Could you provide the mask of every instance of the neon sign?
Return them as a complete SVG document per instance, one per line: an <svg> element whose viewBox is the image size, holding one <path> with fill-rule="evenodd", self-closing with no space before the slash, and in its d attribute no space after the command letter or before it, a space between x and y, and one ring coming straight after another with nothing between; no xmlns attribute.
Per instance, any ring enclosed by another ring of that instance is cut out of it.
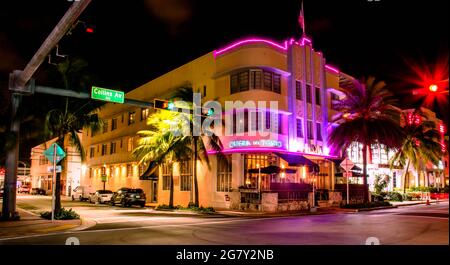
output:
<svg viewBox="0 0 450 265"><path fill-rule="evenodd" d="M229 147L231 148L250 147L274 147L281 148L283 145L281 141L275 140L234 140L229 143Z"/></svg>

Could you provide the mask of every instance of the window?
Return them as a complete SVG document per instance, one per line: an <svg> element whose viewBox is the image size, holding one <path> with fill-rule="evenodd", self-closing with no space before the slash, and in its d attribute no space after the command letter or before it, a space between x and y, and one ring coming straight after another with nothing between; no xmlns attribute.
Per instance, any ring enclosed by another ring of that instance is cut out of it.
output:
<svg viewBox="0 0 450 265"><path fill-rule="evenodd" d="M309 140L313 140L314 139L313 136L313 130L312 125L313 127L312 121L307 121L307 137Z"/></svg>
<svg viewBox="0 0 450 265"><path fill-rule="evenodd" d="M108 121L105 120L103 126L103 131L101 132L106 133L108 130Z"/></svg>
<svg viewBox="0 0 450 265"><path fill-rule="evenodd" d="M205 86L203 86L203 97L206 97L207 91L207 87Z"/></svg>
<svg viewBox="0 0 450 265"><path fill-rule="evenodd" d="M334 93L330 93L331 101L331 108L335 110L337 109L336 105L337 101L341 100L340 99L338 95Z"/></svg>
<svg viewBox="0 0 450 265"><path fill-rule="evenodd" d="M397 187L396 183L397 185L396 172L393 172L393 179L392 177L393 184L393 188L396 188Z"/></svg>
<svg viewBox="0 0 450 265"><path fill-rule="evenodd" d="M239 92L239 81L238 81L239 79L237 74L233 75L232 75L230 79L230 83L231 83L230 85L231 89L230 93L233 94Z"/></svg>
<svg viewBox="0 0 450 265"><path fill-rule="evenodd" d="M95 153L95 147L90 147L90 153L89 157L92 158L94 157Z"/></svg>
<svg viewBox="0 0 450 265"><path fill-rule="evenodd" d="M296 81L296 99L298 100L302 100L302 85L300 81Z"/></svg>
<svg viewBox="0 0 450 265"><path fill-rule="evenodd" d="M303 128L302 119L297 119L296 121L297 125L296 123L297 127L297 137L299 138L303 138Z"/></svg>
<svg viewBox="0 0 450 265"><path fill-rule="evenodd" d="M147 108L141 108L141 121L142 121L146 120L149 115L149 109Z"/></svg>
<svg viewBox="0 0 450 265"><path fill-rule="evenodd" d="M103 156L107 154L107 144L102 144L101 155Z"/></svg>
<svg viewBox="0 0 450 265"><path fill-rule="evenodd" d="M116 152L116 142L111 142L110 147L110 154L115 154Z"/></svg>
<svg viewBox="0 0 450 265"><path fill-rule="evenodd" d="M39 165L44 165L48 164L48 162L45 156L44 155L40 155L39 158Z"/></svg>
<svg viewBox="0 0 450 265"><path fill-rule="evenodd" d="M127 147L127 151L130 152L133 150L134 141L133 137L129 137L128 140Z"/></svg>
<svg viewBox="0 0 450 265"><path fill-rule="evenodd" d="M281 93L281 75L269 71L265 71L258 69L251 69L253 70L248 70L238 73L230 75L230 90L231 94L237 93L243 91L247 91L250 89L262 89L275 92L277 93Z"/></svg>
<svg viewBox="0 0 450 265"><path fill-rule="evenodd" d="M262 89L262 70L250 70L250 88L253 89Z"/></svg>
<svg viewBox="0 0 450 265"><path fill-rule="evenodd" d="M115 130L116 128L117 130L117 118L113 118L111 121L111 131Z"/></svg>
<svg viewBox="0 0 450 265"><path fill-rule="evenodd" d="M95 135L95 130L91 129L91 137L94 137Z"/></svg>
<svg viewBox="0 0 450 265"><path fill-rule="evenodd" d="M192 169L192 164L191 160L185 160L180 162L180 191L190 191L191 189Z"/></svg>
<svg viewBox="0 0 450 265"><path fill-rule="evenodd" d="M277 74L274 73L273 76L273 92L280 94L281 94L281 75Z"/></svg>
<svg viewBox="0 0 450 265"><path fill-rule="evenodd" d="M249 188L258 188L258 174L252 173L248 173L249 169L255 169L259 167L262 168L272 165L277 165L278 160L276 156L269 155L255 154L245 154L244 157L244 173L245 171L244 185ZM261 174L261 189L264 190L269 188L270 182L270 175Z"/></svg>
<svg viewBox="0 0 450 265"><path fill-rule="evenodd" d="M133 168L131 164L127 164L127 170L126 168L127 172L127 177L132 177L133 175Z"/></svg>
<svg viewBox="0 0 450 265"><path fill-rule="evenodd" d="M320 95L321 97L320 89L319 87L315 87L315 100L317 105L321 105L321 100Z"/></svg>
<svg viewBox="0 0 450 265"><path fill-rule="evenodd" d="M139 172L138 171L139 175L139 176L143 176L142 175L147 168L147 164L145 162L141 164L140 164L138 168Z"/></svg>
<svg viewBox="0 0 450 265"><path fill-rule="evenodd" d="M244 72L239 73L239 90L241 91L245 91L249 89L249 73L246 71Z"/></svg>
<svg viewBox="0 0 450 265"><path fill-rule="evenodd" d="M128 126L129 125L134 124L136 120L136 113L134 112L129 112Z"/></svg>
<svg viewBox="0 0 450 265"><path fill-rule="evenodd" d="M220 192L230 192L231 190L232 178L232 166L231 155L228 155L221 159L218 158L217 175L217 191Z"/></svg>
<svg viewBox="0 0 450 265"><path fill-rule="evenodd" d="M318 139L318 141L322 141L322 136L321 123L316 123L317 141Z"/></svg>
<svg viewBox="0 0 450 265"><path fill-rule="evenodd" d="M123 147L123 140L121 137L120 142L120 149L124 148Z"/></svg>
<svg viewBox="0 0 450 265"><path fill-rule="evenodd" d="M266 90L267 90L271 91L272 89L272 73L270 72L264 71L264 85L263 89Z"/></svg>
<svg viewBox="0 0 450 265"><path fill-rule="evenodd" d="M169 165L168 164L164 164L161 166L162 172L162 190L170 190L171 184L171 169Z"/></svg>
<svg viewBox="0 0 450 265"><path fill-rule="evenodd" d="M311 85L307 84L306 87L306 97L307 103L312 103L312 96Z"/></svg>

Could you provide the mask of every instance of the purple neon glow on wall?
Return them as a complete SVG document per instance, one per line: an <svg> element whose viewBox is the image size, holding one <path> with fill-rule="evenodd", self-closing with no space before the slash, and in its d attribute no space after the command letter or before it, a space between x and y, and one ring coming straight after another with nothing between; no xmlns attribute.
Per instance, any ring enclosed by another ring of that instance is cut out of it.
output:
<svg viewBox="0 0 450 265"><path fill-rule="evenodd" d="M326 65L325 68L335 73L339 74L341 72L339 70L329 65Z"/></svg>
<svg viewBox="0 0 450 265"><path fill-rule="evenodd" d="M272 41L271 40L263 39L249 38L251 39L246 39L238 41L222 49L214 51L214 55L215 57L227 51L245 44L252 43L264 43L268 44L285 51L286 49L287 51L287 41L284 42L284 46L283 46Z"/></svg>
<svg viewBox="0 0 450 265"><path fill-rule="evenodd" d="M285 153L289 154L314 156L318 157L333 158L337 158L337 156L327 155L314 154L299 152L290 152L283 149L271 148L251 147L253 148L244 148L226 149L222 150L223 155L224 154L236 153L257 152L274 152ZM213 155L219 153L215 151L208 151L207 154L209 155Z"/></svg>

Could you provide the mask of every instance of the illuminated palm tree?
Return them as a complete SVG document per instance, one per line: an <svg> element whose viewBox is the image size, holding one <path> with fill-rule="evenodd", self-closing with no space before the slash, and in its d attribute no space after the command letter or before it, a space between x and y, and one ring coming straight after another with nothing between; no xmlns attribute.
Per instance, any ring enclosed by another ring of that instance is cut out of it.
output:
<svg viewBox="0 0 450 265"><path fill-rule="evenodd" d="M400 110L394 106L395 102L391 93L387 90L384 82L376 82L375 77L369 77L364 84L352 79L349 86L339 89L345 94L345 98L339 101L333 102L338 112L333 118L333 122L335 125L328 138L331 148L335 150L346 150L354 141L362 144L364 197L364 201L368 201L367 168L367 149L373 144L378 143L386 145L388 147L399 147L402 137L402 131L400 127Z"/></svg>
<svg viewBox="0 0 450 265"><path fill-rule="evenodd" d="M194 192L195 206L199 207L199 197L197 173L197 169L196 165L199 160L205 162L209 167L210 163L207 151L209 150L216 151L219 159L223 156L221 152L222 146L219 138L214 133L210 136L194 136L190 133L194 122L191 115L183 114L165 110L159 110L153 114L148 118L147 123L151 126L150 130L138 131L139 140L138 145L133 151L133 155L141 161L139 163L149 162L150 168L146 171L153 173L160 166L165 165L169 167L171 181L169 206L173 208L173 178L172 171L174 162L193 158L193 176ZM175 101L175 105L180 108L193 108L192 103L188 101L192 99L192 88L180 88L171 98L174 99L183 100L183 105L178 105L179 103Z"/></svg>
<svg viewBox="0 0 450 265"><path fill-rule="evenodd" d="M441 136L434 121L426 120L420 121L416 121L415 118L411 119L410 117L416 117L418 115L423 118L427 118L420 112L416 111L411 114L403 114L402 116L404 123L403 127L404 135L402 139L402 144L398 149L393 157L389 161L391 168L397 165L404 168L403 179L403 191L405 194L406 190L407 176L409 176L409 169L411 165L416 171L418 175L421 170L422 171L426 164L429 162L437 166L442 156L442 151L440 142L441 140Z"/></svg>

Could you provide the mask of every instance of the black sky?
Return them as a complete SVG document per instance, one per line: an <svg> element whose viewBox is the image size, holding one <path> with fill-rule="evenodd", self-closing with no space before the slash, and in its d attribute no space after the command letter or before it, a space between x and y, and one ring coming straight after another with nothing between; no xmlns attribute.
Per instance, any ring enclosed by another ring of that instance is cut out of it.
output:
<svg viewBox="0 0 450 265"><path fill-rule="evenodd" d="M95 34L86 34L79 28L60 42L61 53L81 57L89 62L89 71L95 78L96 85L128 91L195 58L236 40L248 36L259 36L281 41L293 36L300 37L300 28L297 21L300 7L300 0L281 1L241 0L213 1L165 0L93 0L80 19L95 26ZM390 83L405 87L408 77L414 74L405 63L405 59L412 60L431 67L440 59L448 60L448 1L438 0L417 1L397 0L382 0L378 2L365 0L304 0L307 34L312 38L315 49L323 52L327 62L356 77L374 75ZM65 0L52 1L48 0L6 0L0 2L0 89L4 104L0 106L2 117L7 116L9 100L7 85L8 74L11 70L23 68L71 4ZM53 72L55 67L44 62L35 76L39 84L48 85L59 84ZM50 108L55 101L54 97L39 96ZM27 99L27 107L32 109L34 103L42 105L42 101ZM412 104L408 97L402 97L402 104ZM439 110L441 116L448 111L446 108Z"/></svg>

